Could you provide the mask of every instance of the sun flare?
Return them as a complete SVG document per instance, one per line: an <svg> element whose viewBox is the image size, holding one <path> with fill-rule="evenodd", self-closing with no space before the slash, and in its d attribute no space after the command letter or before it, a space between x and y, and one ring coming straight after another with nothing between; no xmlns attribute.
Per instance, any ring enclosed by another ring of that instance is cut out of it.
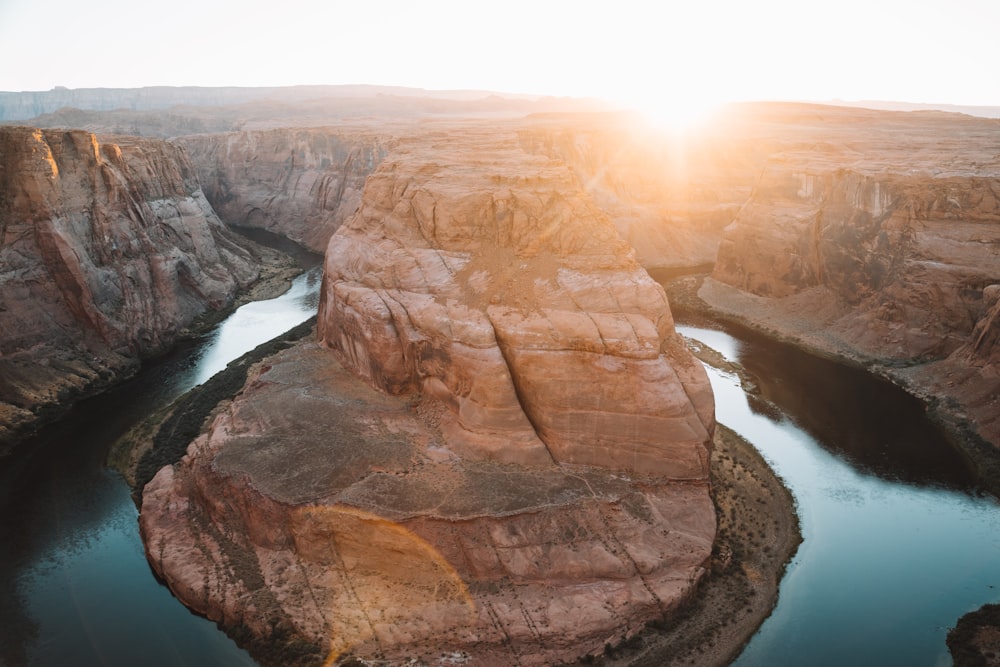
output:
<svg viewBox="0 0 1000 667"><path fill-rule="evenodd" d="M647 97L632 100L628 103L644 117L649 124L658 130L671 134L685 134L695 130L709 121L724 103L720 100L696 95L651 95Z"/></svg>

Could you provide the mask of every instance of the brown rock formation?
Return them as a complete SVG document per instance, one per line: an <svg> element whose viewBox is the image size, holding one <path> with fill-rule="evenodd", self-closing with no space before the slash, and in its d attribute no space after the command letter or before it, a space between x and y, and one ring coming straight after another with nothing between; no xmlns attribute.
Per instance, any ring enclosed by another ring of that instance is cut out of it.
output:
<svg viewBox="0 0 1000 667"><path fill-rule="evenodd" d="M724 227L729 224L748 197L769 148L767 141L751 140L720 125L703 128L685 135L673 134L650 127L648 120L632 115L613 114L567 122L566 118L534 124L519 133L526 150L566 162L584 189L613 222L622 237L635 249L637 259L646 269L702 266L714 263Z"/></svg>
<svg viewBox="0 0 1000 667"><path fill-rule="evenodd" d="M996 288L1000 263L1000 122L946 114L883 113L818 108L789 128L800 143L768 160L751 197L726 232L711 281L702 290L701 297L721 309L818 348L885 365L888 373L907 383L917 393L954 399L979 426L981 435L1000 445L996 339Z"/></svg>
<svg viewBox="0 0 1000 667"><path fill-rule="evenodd" d="M429 662L444 653L480 664L548 664L598 652L672 609L693 592L710 555L716 524L706 479L714 407L706 375L678 340L662 290L643 272L606 218L579 189L574 175L558 162L523 152L514 134L471 129L404 140L368 180L361 209L329 243L320 319L323 345L301 345L263 362L242 393L191 446L182 463L162 470L145 489L140 522L150 562L183 601L212 619L246 628L257 638L291 647L305 643L331 659L348 654L397 662L413 656Z"/></svg>
<svg viewBox="0 0 1000 667"><path fill-rule="evenodd" d="M524 463L578 463L679 478L704 479L707 471L703 446L710 438L713 404L704 373L676 336L663 290L640 268L603 213L578 190L575 179L562 163L525 154L508 136L465 137L460 147L421 138L401 147L368 181L363 209L332 239L328 250L318 333L348 364L376 386L394 394L423 389L446 401L455 416L455 439L467 442L465 455Z"/></svg>
<svg viewBox="0 0 1000 667"><path fill-rule="evenodd" d="M519 465L460 459L451 449L447 433L435 425L435 404L377 393L338 366L326 350L314 344L295 348L265 363L237 401L192 445L180 466L164 468L145 489L140 523L150 561L180 599L197 611L226 625L239 625L275 644L305 640L323 656L349 654L399 661L409 656L435 657L446 651L475 655L475 664L546 664L599 650L672 608L692 592L710 553L715 519L705 485L655 480L637 486L625 477L594 468Z"/></svg>
<svg viewBox="0 0 1000 667"><path fill-rule="evenodd" d="M222 220L231 225L262 228L285 236L317 252L324 252L331 234L358 209L365 180L383 159L391 141L369 130L304 129L300 128L242 132L217 135L196 135L177 139L186 149L197 169L206 197Z"/></svg>
<svg viewBox="0 0 1000 667"><path fill-rule="evenodd" d="M179 148L159 141L122 140L118 143L100 143L93 134L76 131L43 131L30 128L0 128L0 444L9 446L19 428L32 424L42 412L65 402L127 370L142 357L163 349L200 314L229 305L237 288L257 278L251 255L225 231L200 191L194 171Z"/></svg>

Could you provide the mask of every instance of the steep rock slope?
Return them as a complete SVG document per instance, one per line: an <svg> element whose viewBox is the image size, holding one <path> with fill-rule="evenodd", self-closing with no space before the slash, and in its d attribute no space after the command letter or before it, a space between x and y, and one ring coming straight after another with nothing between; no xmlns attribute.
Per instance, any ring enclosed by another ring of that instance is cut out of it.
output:
<svg viewBox="0 0 1000 667"><path fill-rule="evenodd" d="M862 120L813 119L828 141L781 153L768 160L749 200L724 235L713 277L701 291L708 302L818 347L890 367L890 373L911 383L917 392L949 396L966 406L986 437L1000 444L996 338L996 291L1000 273L1000 122L941 114L868 114Z"/></svg>
<svg viewBox="0 0 1000 667"><path fill-rule="evenodd" d="M705 459L699 448L708 440L713 406L705 376L673 331L673 322L662 290L641 268L604 214L580 190L562 162L527 155L503 133L464 136L459 149L424 137L403 144L368 182L364 206L328 247L318 333L346 363L384 391L402 394L420 389L437 394L454 410L458 434L469 441L469 454L488 459L491 451L519 463L579 463L682 478L705 478ZM677 457L664 456L663 442L677 443Z"/></svg>
<svg viewBox="0 0 1000 667"><path fill-rule="evenodd" d="M9 445L19 430L35 422L39 415L121 374L142 358L168 346L182 329L208 310L229 305L237 289L255 279L258 273L251 255L226 232L200 191L193 169L180 149L164 142L126 139L100 143L93 134L77 131L47 131L18 127L0 129L0 444Z"/></svg>
<svg viewBox="0 0 1000 667"><path fill-rule="evenodd" d="M285 236L317 252L323 252L333 232L358 209L365 180L384 158L391 141L370 130L316 129L295 128L183 137L178 140L186 149L197 169L206 197L221 218L230 225L262 228Z"/></svg>
<svg viewBox="0 0 1000 667"><path fill-rule="evenodd" d="M566 162L584 189L613 222L621 235L635 250L638 261L646 268L677 268L713 264L724 227L730 223L748 196L773 141L750 140L744 133L721 120L684 133L670 132L651 124L648 119L630 114L593 115L571 124L562 119L545 122L544 118L527 125L518 135L526 150Z"/></svg>
<svg viewBox="0 0 1000 667"><path fill-rule="evenodd" d="M140 524L151 564L183 601L211 618L249 630L261 642L283 645L282 661L289 662L294 648L308 647L303 662L354 656L400 662L412 657L432 664L443 654L478 665L550 664L601 651L691 596L710 556L716 525L706 477L714 407L706 374L677 337L663 292L640 268L603 213L594 207L564 164L523 152L514 133L473 127L411 137L400 143L367 181L361 209L330 241L316 343L301 344L261 363L242 393L191 446L180 464L162 469L144 490Z"/></svg>

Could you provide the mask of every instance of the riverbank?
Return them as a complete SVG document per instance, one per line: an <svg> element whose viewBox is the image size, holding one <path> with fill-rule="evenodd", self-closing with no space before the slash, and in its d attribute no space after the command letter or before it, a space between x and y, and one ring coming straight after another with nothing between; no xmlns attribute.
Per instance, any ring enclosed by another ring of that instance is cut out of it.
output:
<svg viewBox="0 0 1000 667"><path fill-rule="evenodd" d="M979 436L973 420L960 402L935 395L933 387L921 386L919 379L934 369L929 365L902 366L867 358L820 333L803 337L801 323L795 321L794 315L774 311L756 312L756 318L745 318L738 315L740 305L731 302L735 297L720 292L719 286L711 286L706 292L702 289L706 275L688 275L663 282L675 315L689 321L707 325L717 322L739 330L754 332L767 338L838 363L859 368L893 383L923 403L929 416L941 427L952 447L964 457L976 475L980 489L995 496L1000 496L1000 450ZM1000 664L1000 651L993 652L993 645L1000 634L997 612L987 613L991 605L961 617L949 636L948 645L957 665L985 665ZM716 359L710 350L697 353L708 363L719 366L726 363L724 359ZM735 369L729 369L737 372L749 394L753 392L753 379Z"/></svg>
<svg viewBox="0 0 1000 667"><path fill-rule="evenodd" d="M908 365L867 357L822 332L811 332L801 320L793 315L755 303L752 316L744 316L750 309L735 301L739 298L712 280L706 285L707 274L694 274L663 281L675 317L697 322L716 322L741 330L754 332L774 341L790 345L816 356L864 370L891 382L919 400L925 405L929 416L942 428L952 446L963 455L978 477L980 489L1000 498L1000 449L982 437L977 430L976 422L963 402L940 391L939 381L929 385L934 363Z"/></svg>
<svg viewBox="0 0 1000 667"><path fill-rule="evenodd" d="M250 366L315 332L315 316L277 337L260 345L231 362L207 381L191 389L172 403L138 423L112 446L108 456L108 465L122 474L131 489L137 506L141 504L142 489L161 467L178 462L184 454L189 444L200 432L205 421L221 403L230 400L243 389Z"/></svg>
<svg viewBox="0 0 1000 667"><path fill-rule="evenodd" d="M607 647L604 656L580 664L599 664L608 667L676 667L693 664L702 667L723 667L734 660L776 604L781 579L802 538L791 494L752 445L725 426L718 425L711 463L712 492L716 507L718 530L710 571L693 598L671 618L649 624L644 632L616 647Z"/></svg>

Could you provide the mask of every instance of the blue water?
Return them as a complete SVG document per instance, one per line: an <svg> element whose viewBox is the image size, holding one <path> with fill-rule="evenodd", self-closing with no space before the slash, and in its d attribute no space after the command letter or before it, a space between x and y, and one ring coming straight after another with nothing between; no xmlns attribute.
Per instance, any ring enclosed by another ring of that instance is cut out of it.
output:
<svg viewBox="0 0 1000 667"><path fill-rule="evenodd" d="M764 398L779 402L780 413L752 404L733 375L708 367L717 405L717 419L753 443L790 489L796 501L804 539L781 584L778 606L734 664L740 666L951 665L944 637L960 616L986 603L1000 601L1000 506L995 499L978 495L969 474L916 402L891 385L780 346L747 343L722 332L681 326L680 333L716 349L731 360L741 362L757 377Z"/></svg>
<svg viewBox="0 0 1000 667"><path fill-rule="evenodd" d="M735 377L710 369L719 420L752 441L793 491L805 538L782 583L778 605L735 665L949 665L944 635L963 613L1000 599L1000 505L976 494L971 477L913 400L887 384L779 346L743 341L720 332L681 326L682 331L744 364L756 377L764 402L744 393ZM210 622L190 613L151 575L138 534L136 510L123 480L102 465L109 444L141 416L197 384L234 357L315 314L319 271L303 275L279 301L244 307L205 340L145 368L139 378L106 395L81 403L72 414L0 465L0 665L136 665L169 666L254 665L254 661Z"/></svg>
<svg viewBox="0 0 1000 667"><path fill-rule="evenodd" d="M199 343L184 345L173 354L144 368L140 376L107 394L81 403L70 414L0 464L0 664L50 666L54 665L233 666L257 664L211 622L189 612L154 577L146 561L138 531L137 511L122 477L104 467L104 457L114 440L145 414L207 379L231 360L316 314L321 269L316 267L297 278L289 291L277 299L246 304Z"/></svg>

